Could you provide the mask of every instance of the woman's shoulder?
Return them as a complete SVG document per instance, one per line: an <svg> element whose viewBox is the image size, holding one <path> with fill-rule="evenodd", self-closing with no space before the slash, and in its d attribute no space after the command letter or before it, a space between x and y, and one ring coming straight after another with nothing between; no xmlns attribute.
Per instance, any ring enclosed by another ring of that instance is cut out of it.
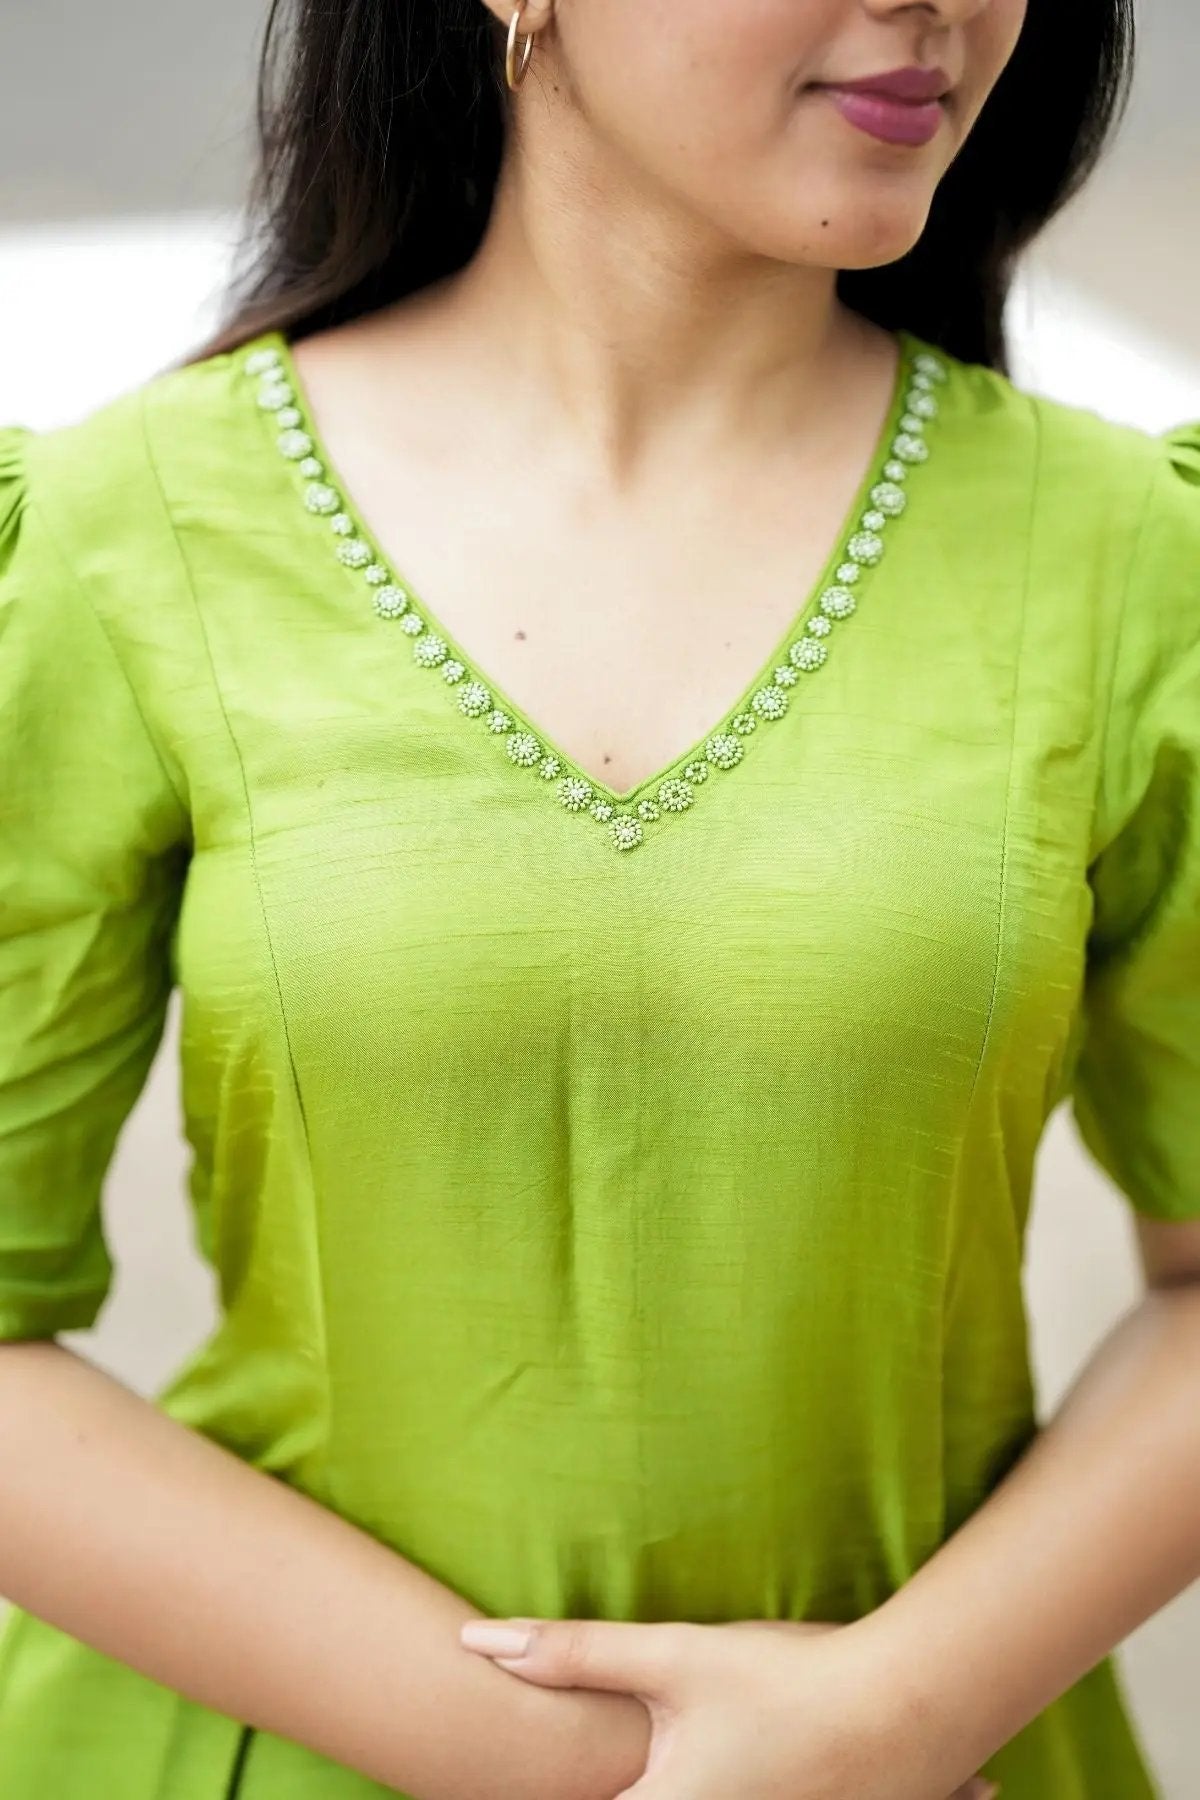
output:
<svg viewBox="0 0 1200 1800"><path fill-rule="evenodd" d="M1097 499L1107 501L1110 484L1126 500L1140 489L1142 500L1163 475L1194 484L1200 447L1200 416L1189 416L1183 407L1175 420L1157 431L1107 413L1101 393L1091 402L1069 401L1046 392L990 365L960 358L934 344L933 349L950 373L944 388L951 425L981 452L1025 453L1039 490L1074 485L1076 510Z"/></svg>
<svg viewBox="0 0 1200 1800"><path fill-rule="evenodd" d="M1074 568L1081 576L1080 589L1091 605L1102 591L1136 594L1165 575L1176 593L1174 616L1200 606L1200 417L1182 405L1176 418L1156 430L1105 413L1100 395L1093 404L1071 401L1043 393L990 366L959 359L940 350L949 374L942 386L942 436L950 452L939 457L946 478L974 496L981 531L1003 531L1009 542L1019 532L1032 568L1066 577ZM1147 623L1162 624L1161 612L1144 599L1140 610Z"/></svg>
<svg viewBox="0 0 1200 1800"><path fill-rule="evenodd" d="M177 508L211 495L235 496L244 482L230 477L244 455L250 471L261 442L261 426L246 403L245 357L254 351L243 346L168 366L67 422L41 427L16 418L0 421L0 521L9 521L26 506L37 507L65 547L103 540L152 538Z"/></svg>
<svg viewBox="0 0 1200 1800"><path fill-rule="evenodd" d="M0 631L5 637L8 679L22 680L21 658L53 664L65 644L102 631L127 678L144 697L157 691L162 672L195 667L201 659L195 571L207 537L243 536L258 511L254 484L277 480L273 462L263 454L262 417L246 394L241 350L171 366L66 422L43 428L12 419L0 423Z"/></svg>

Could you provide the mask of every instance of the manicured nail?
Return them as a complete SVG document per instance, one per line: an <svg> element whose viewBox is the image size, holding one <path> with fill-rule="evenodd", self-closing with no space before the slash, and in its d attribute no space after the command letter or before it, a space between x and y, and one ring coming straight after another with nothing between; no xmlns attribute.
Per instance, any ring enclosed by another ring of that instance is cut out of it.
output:
<svg viewBox="0 0 1200 1800"><path fill-rule="evenodd" d="M460 1636L462 1644L468 1648L499 1656L522 1657L528 1650L533 1634L532 1629L484 1621L470 1621L462 1626Z"/></svg>

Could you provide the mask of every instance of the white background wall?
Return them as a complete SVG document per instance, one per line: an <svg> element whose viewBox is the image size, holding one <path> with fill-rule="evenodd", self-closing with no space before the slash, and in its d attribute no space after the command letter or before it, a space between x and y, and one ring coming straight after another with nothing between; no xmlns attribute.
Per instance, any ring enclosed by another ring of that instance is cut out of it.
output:
<svg viewBox="0 0 1200 1800"><path fill-rule="evenodd" d="M86 10L75 0L0 0L0 418L44 427L78 415L198 342L210 322L246 168L251 59L262 8L239 0L208 0L203 8L157 0L117 0ZM1043 240L1014 297L1010 314L1022 383L1153 429L1200 415L1200 26L1195 0L1158 0L1142 14L1144 54L1130 115L1098 178ZM67 1337L138 1390L149 1391L205 1335L214 1318L212 1282L197 1257L184 1198L185 1151L179 1129L177 1007L173 1004L161 1053L118 1147L105 1200L117 1275L113 1296L95 1333ZM1138 1294L1133 1238L1126 1203L1084 1155L1063 1111L1051 1121L1040 1154L1025 1274L1044 1417L1094 1345ZM1135 1712L1168 1800L1200 1800L1200 1590L1192 1589L1136 1632L1119 1653Z"/></svg>

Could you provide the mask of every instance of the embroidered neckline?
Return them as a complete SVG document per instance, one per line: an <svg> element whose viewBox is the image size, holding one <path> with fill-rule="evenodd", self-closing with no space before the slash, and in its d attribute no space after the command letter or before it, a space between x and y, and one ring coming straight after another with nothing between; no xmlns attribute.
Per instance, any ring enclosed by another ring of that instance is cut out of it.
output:
<svg viewBox="0 0 1200 1800"><path fill-rule="evenodd" d="M749 738L762 724L780 721L788 711L791 689L826 663L834 626L854 614L869 573L883 558L888 528L906 509L908 472L928 459L927 425L940 411L935 388L948 380L947 363L903 327L895 331L899 350L891 402L868 465L829 556L811 591L768 656L715 727L664 767L622 793L604 786L555 745L496 682L488 678L385 557L342 485L318 433L285 334L277 328L261 334L238 352L244 374L257 382L256 399L282 457L292 466L302 505L330 527L335 556L352 580L359 577L378 617L410 635L415 666L438 673L465 720L476 720L502 744L514 768L533 771L564 810L605 826L611 846L624 851L646 842L647 828L691 810L712 773L732 770L742 761Z"/></svg>

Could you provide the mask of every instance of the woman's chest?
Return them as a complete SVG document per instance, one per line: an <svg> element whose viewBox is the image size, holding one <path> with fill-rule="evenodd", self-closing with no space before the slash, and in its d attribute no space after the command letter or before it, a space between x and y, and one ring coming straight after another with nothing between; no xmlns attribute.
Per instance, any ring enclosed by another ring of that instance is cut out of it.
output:
<svg viewBox="0 0 1200 1800"><path fill-rule="evenodd" d="M463 1105L515 1104L530 1082L544 1092L591 1069L597 1106L630 1084L677 1110L705 1094L743 1099L746 1117L813 1106L867 1107L882 1082L899 1103L952 1121L969 1101L986 1051L1022 1053L1048 1071L1066 1043L1087 920L1086 843L1091 772L1084 687L1049 715L1045 677L1023 683L1021 606L975 610L975 628L946 612L940 634L921 634L917 600L904 621L856 618L857 633L777 719L760 719L727 759L701 754L688 805L659 802L628 850L613 843L612 822L571 801L570 776L544 741L531 761L511 756L512 736L463 711L437 670L416 667L404 637L379 620L333 630L321 611L270 658L251 659L233 620L210 634L226 725L237 750L237 782L215 783L188 884L178 952L193 1020L214 1019L213 1045L227 1045L234 998L244 1054L254 1057L255 1021L282 1009L300 1083L333 1095L376 1083L381 1094L457 1095Z"/></svg>
<svg viewBox="0 0 1200 1800"><path fill-rule="evenodd" d="M278 395L295 399L301 432L272 434L297 478L280 491L296 513L297 541L356 605L369 603L370 576L385 574L393 637L413 630L413 655L487 697L611 797L643 791L762 687L796 683L802 669L788 659L793 637L824 653L817 636L850 610L825 611L820 603L855 543L860 558L845 580L865 578L902 522L910 463L893 462L894 480L882 481L905 391L912 404L935 408L932 379L902 362L841 393L821 432L785 433L771 450L740 451L691 429L674 456L647 442L608 445L610 460L590 460L568 442L512 430L504 406L461 391L460 357L437 373L441 403L429 402L430 368L408 369L401 391L415 383L426 404L400 407L411 416L403 433L358 402L364 386L351 352L318 337L293 350L282 370L262 376L268 418ZM315 390L325 425L318 431L308 397ZM911 436L896 439L914 456L927 447ZM316 453L310 463L290 452L307 446ZM468 680L449 675L460 661Z"/></svg>

